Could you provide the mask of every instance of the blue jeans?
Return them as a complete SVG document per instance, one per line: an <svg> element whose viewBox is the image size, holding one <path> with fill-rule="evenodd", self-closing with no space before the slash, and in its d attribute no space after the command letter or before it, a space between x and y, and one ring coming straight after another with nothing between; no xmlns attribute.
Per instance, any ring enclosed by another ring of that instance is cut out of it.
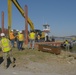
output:
<svg viewBox="0 0 76 75"><path fill-rule="evenodd" d="M18 49L21 50L22 50L23 42L24 41L18 41Z"/></svg>
<svg viewBox="0 0 76 75"><path fill-rule="evenodd" d="M10 39L12 46L13 48L14 46L14 42L15 40L13 38L11 41Z"/></svg>
<svg viewBox="0 0 76 75"><path fill-rule="evenodd" d="M17 38L16 43L17 43L17 47L18 49L19 40Z"/></svg>

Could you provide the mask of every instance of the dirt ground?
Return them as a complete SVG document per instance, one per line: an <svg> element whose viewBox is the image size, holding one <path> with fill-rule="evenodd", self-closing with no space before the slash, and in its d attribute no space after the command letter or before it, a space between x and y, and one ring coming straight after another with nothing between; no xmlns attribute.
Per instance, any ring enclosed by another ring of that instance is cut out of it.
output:
<svg viewBox="0 0 76 75"><path fill-rule="evenodd" d="M60 55L57 55L49 53L38 51L36 48L35 50L27 49L27 48L22 51L18 51L18 50L14 48L13 50L14 58L16 59L15 62L16 65L13 69L10 64L9 67L6 69L3 68L3 64L1 62L0 67L0 75L76 75L76 56L75 58L76 54L74 53L72 53L65 51L62 50ZM74 56L71 55L73 54Z"/></svg>

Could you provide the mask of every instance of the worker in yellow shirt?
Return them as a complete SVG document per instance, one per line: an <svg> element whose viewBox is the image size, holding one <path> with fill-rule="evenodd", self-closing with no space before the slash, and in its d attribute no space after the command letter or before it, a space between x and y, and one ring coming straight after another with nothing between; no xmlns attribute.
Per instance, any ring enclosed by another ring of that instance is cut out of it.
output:
<svg viewBox="0 0 76 75"><path fill-rule="evenodd" d="M9 56L12 63L13 68L15 66L13 57L12 56L12 46L10 40L7 38L6 38L4 33L1 33L1 37L0 44L3 54L4 63L4 67L7 68L8 67L7 60L8 56Z"/></svg>
<svg viewBox="0 0 76 75"><path fill-rule="evenodd" d="M22 48L24 40L24 36L21 30L18 35L18 49L19 51L23 50L23 46Z"/></svg>
<svg viewBox="0 0 76 75"><path fill-rule="evenodd" d="M69 50L70 45L68 40L65 40L66 50L70 51Z"/></svg>
<svg viewBox="0 0 76 75"><path fill-rule="evenodd" d="M40 35L38 33L38 42L40 42Z"/></svg>
<svg viewBox="0 0 76 75"><path fill-rule="evenodd" d="M29 34L29 42L28 47L30 50L30 48L34 49L35 41L35 32L32 30ZM32 48L31 46L32 44Z"/></svg>

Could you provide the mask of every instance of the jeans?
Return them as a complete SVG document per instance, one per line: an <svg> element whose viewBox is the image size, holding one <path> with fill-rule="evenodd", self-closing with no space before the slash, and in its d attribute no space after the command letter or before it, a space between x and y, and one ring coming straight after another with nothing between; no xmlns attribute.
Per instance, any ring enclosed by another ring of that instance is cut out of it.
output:
<svg viewBox="0 0 76 75"><path fill-rule="evenodd" d="M35 41L34 39L30 39L29 41L28 48L31 48L31 44L32 45L32 49L34 49Z"/></svg>
<svg viewBox="0 0 76 75"><path fill-rule="evenodd" d="M12 46L13 48L14 46L14 42L15 40L13 38L11 41L10 39Z"/></svg>
<svg viewBox="0 0 76 75"><path fill-rule="evenodd" d="M18 49L21 50L22 50L23 42L24 41L18 41Z"/></svg>
<svg viewBox="0 0 76 75"><path fill-rule="evenodd" d="M70 44L66 44L66 50L69 51Z"/></svg>
<svg viewBox="0 0 76 75"><path fill-rule="evenodd" d="M17 38L16 43L17 43L17 47L18 49L19 40Z"/></svg>

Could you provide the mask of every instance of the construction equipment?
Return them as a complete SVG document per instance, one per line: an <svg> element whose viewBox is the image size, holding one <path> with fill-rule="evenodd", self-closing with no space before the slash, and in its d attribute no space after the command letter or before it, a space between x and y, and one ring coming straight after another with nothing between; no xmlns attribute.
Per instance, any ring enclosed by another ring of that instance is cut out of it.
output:
<svg viewBox="0 0 76 75"><path fill-rule="evenodd" d="M12 13L11 15L12 9L12 2L14 4L21 14L24 18L26 17L24 13L24 11L21 7L17 0L8 0L8 28L9 32L11 29L12 17L11 19ZM30 26L31 29L34 30L34 25L30 19L29 17L27 21Z"/></svg>
<svg viewBox="0 0 76 75"><path fill-rule="evenodd" d="M24 18L26 17L24 11L21 7L17 0L8 0L8 27L9 33L11 29L12 17L12 2L14 4L21 14ZM34 25L30 19L29 17L27 20L27 21L30 26L31 30L34 30ZM44 36L44 32L40 31L42 32L38 31L41 35L41 39L42 38L46 37Z"/></svg>
<svg viewBox="0 0 76 75"><path fill-rule="evenodd" d="M38 29L35 29L35 33L37 34L37 32L40 36L40 39L44 39L45 37L45 32L42 31Z"/></svg>

